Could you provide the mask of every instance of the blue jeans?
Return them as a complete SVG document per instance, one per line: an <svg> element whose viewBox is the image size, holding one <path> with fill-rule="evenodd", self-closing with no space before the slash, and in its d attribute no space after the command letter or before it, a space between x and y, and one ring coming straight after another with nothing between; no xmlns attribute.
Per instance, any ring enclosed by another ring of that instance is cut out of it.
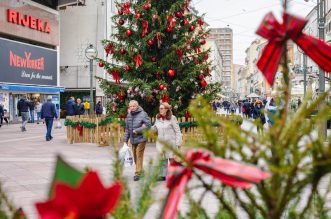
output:
<svg viewBox="0 0 331 219"><path fill-rule="evenodd" d="M31 110L30 113L31 122L34 123L34 110Z"/></svg>
<svg viewBox="0 0 331 219"><path fill-rule="evenodd" d="M46 127L47 127L46 139L50 139L51 138L51 134L53 123L54 118L45 118Z"/></svg>
<svg viewBox="0 0 331 219"><path fill-rule="evenodd" d="M41 116L41 112L37 112L37 122L40 122Z"/></svg>

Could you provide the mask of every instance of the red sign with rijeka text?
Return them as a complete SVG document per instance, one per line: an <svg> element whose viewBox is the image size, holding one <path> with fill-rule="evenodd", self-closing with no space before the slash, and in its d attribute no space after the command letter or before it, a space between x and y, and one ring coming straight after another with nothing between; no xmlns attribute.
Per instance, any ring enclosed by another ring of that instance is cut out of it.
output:
<svg viewBox="0 0 331 219"><path fill-rule="evenodd" d="M8 22L23 26L28 27L31 29L32 29L46 33L50 33L51 31L51 27L50 23L47 22L29 15L25 15L12 9L8 9L7 12L7 20Z"/></svg>

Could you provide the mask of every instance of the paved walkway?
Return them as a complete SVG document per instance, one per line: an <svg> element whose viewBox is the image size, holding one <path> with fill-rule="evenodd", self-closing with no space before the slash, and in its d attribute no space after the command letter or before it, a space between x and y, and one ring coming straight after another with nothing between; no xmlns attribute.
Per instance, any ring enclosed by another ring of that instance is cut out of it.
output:
<svg viewBox="0 0 331 219"><path fill-rule="evenodd" d="M37 201L43 201L47 196L48 186L52 177L54 167L55 155L60 154L69 162L75 166L82 169L88 167L98 171L105 185L109 185L111 178L112 147L98 147L94 144L67 144L65 128L53 130L53 140L49 142L45 142L45 125L41 124L27 124L27 132L22 133L19 127L19 123L7 126L5 125L0 128L0 181L3 182L5 189L16 206L22 206L26 212L30 219L37 218L37 214L33 204ZM126 168L124 174L128 178L130 190L132 191L132 196L135 197L139 194L138 188L139 182L132 182L134 167ZM213 215L218 211L216 203L219 202L213 198L212 195L207 193L207 198L205 198L202 205L208 209L208 214ZM150 158L155 158L156 153L154 144L148 144L145 151L145 166ZM154 192L156 199L162 197L166 194L167 190L164 182L160 182ZM157 213L160 206L157 204L153 204L145 218L157 218ZM181 209L186 209L187 202L185 200L181 202ZM243 125L245 129L253 128L246 122ZM201 195L201 191L197 190L193 196Z"/></svg>
<svg viewBox="0 0 331 219"><path fill-rule="evenodd" d="M94 144L67 144L66 139L65 128L53 130L53 140L49 142L45 142L45 125L41 124L27 124L27 132L20 132L19 123L7 126L5 125L0 128L0 181L3 182L5 189L16 206L22 206L30 218L37 218L33 203L43 200L47 197L48 186L52 177L56 154L60 154L68 161L75 166L79 168L89 167L98 171L106 185L110 183L111 173L112 147L98 147ZM150 157L155 156L155 147L148 144L145 153L145 165ZM132 182L133 173L134 169L130 167L125 170L126 175ZM133 191L138 183L131 183L130 187ZM160 185L159 192L166 191L164 185Z"/></svg>

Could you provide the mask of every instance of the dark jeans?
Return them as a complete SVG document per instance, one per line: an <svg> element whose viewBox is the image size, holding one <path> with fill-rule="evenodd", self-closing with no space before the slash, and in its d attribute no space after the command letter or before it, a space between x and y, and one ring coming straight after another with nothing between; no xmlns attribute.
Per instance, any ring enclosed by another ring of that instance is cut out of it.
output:
<svg viewBox="0 0 331 219"><path fill-rule="evenodd" d="M30 110L30 115L31 123L34 123L34 110L32 110L31 112Z"/></svg>
<svg viewBox="0 0 331 219"><path fill-rule="evenodd" d="M54 118L45 118L46 127L47 127L46 139L50 139L51 138L51 134L53 123Z"/></svg>

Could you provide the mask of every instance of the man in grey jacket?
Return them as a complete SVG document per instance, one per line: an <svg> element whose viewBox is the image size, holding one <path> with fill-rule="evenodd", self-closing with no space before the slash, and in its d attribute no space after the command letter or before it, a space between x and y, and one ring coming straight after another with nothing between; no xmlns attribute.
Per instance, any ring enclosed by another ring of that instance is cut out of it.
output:
<svg viewBox="0 0 331 219"><path fill-rule="evenodd" d="M126 122L126 126L124 138L124 143L128 143L129 138L132 145L133 155L136 166L135 172L134 181L139 181L143 167L143 160L144 152L147 140L145 136L143 136L143 132L146 128L150 126L150 120L147 114L139 105L137 101L131 100L129 104L129 111Z"/></svg>

